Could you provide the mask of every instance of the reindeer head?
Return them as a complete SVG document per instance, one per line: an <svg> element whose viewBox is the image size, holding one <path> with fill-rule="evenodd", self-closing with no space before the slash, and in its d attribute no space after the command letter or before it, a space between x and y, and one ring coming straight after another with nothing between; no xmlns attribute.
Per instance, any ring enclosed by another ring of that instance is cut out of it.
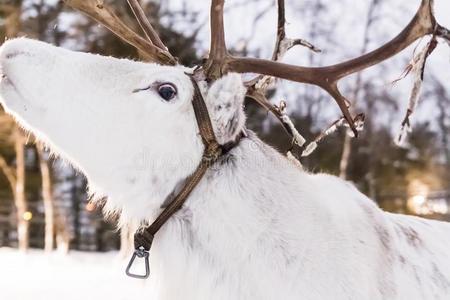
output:
<svg viewBox="0 0 450 300"><path fill-rule="evenodd" d="M153 208L159 207L178 181L192 173L200 161L203 149L192 105L193 86L186 68L175 66L164 66L70 51L37 41L25 39L17 39L6 42L1 48L0 59L3 77L1 84L1 98L7 112L13 115L22 126L31 131L57 153L68 160L86 174L95 192L111 196L113 206L135 217L146 217ZM242 103L246 91L238 74L229 74L208 87L204 84L205 98L218 142L224 144L234 139L245 124Z"/></svg>

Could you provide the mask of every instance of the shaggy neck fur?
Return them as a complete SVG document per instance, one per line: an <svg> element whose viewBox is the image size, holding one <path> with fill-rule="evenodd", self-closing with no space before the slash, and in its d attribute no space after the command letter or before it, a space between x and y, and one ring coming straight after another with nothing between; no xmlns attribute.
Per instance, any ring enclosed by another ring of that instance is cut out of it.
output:
<svg viewBox="0 0 450 300"><path fill-rule="evenodd" d="M181 211L176 214L157 235L151 253L152 279L160 288L155 289L156 296L162 299L265 299L288 298L280 296L280 291L274 291L271 295L262 287L278 282L287 275L282 272L287 264L295 263L302 255L301 251L289 247L288 240L300 235L302 231L284 232L281 227L292 217L300 216L286 216L287 210L304 211L303 221L305 229L302 239L308 240L308 229L312 224L307 212L311 212L313 208L309 201L295 201L283 186L288 186L299 179L300 171L276 152L262 143L251 131L248 138L242 140L240 144L209 170L188 200ZM175 281L183 284L176 288L168 288L167 283ZM282 260L275 262L268 258L275 255ZM255 174L254 178L248 177L249 172Z"/></svg>
<svg viewBox="0 0 450 300"><path fill-rule="evenodd" d="M210 170L191 196L183 209L172 218L156 237L152 251L151 264L154 272L149 282L155 297L161 299L296 299L415 299L445 299L445 293L450 291L450 284L448 272L449 262L445 259L450 240L440 241L440 247L432 247L435 232L449 232L449 226L440 223L382 213L376 205L348 184L335 177L322 174L312 175L301 171L250 132L248 137L214 168ZM426 259L428 251L434 254Z"/></svg>

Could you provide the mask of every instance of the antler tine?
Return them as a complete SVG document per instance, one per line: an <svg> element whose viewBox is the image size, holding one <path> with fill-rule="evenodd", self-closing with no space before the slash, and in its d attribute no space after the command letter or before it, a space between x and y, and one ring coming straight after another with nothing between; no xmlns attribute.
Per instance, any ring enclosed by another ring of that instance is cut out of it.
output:
<svg viewBox="0 0 450 300"><path fill-rule="evenodd" d="M277 0L278 15L277 20L277 35L274 49L272 55L272 61L279 61L283 53L280 53L282 41L286 38L285 27L285 0ZM265 75L260 75L247 82L246 85L251 86L259 86L264 89L268 86L270 79L264 80ZM266 83L263 88L261 85L262 81L267 81L267 85Z"/></svg>
<svg viewBox="0 0 450 300"><path fill-rule="evenodd" d="M214 80L220 77L226 71L222 68L226 65L226 59L231 56L228 53L225 41L224 25L223 21L224 5L224 0L211 0L210 19L210 33L211 39L209 56L207 60L204 65L204 71L207 79Z"/></svg>
<svg viewBox="0 0 450 300"><path fill-rule="evenodd" d="M138 0L127 0L129 5L135 16L139 24L147 38L150 41L156 46L162 50L166 51L167 53L167 48L161 40L159 36L151 24L146 16L144 11ZM170 55L171 56L169 52L168 55Z"/></svg>
<svg viewBox="0 0 450 300"><path fill-rule="evenodd" d="M284 40L286 36L285 25L286 21L285 16L285 1L283 0L278 0L277 3L278 12L277 17L278 15L277 22L277 37L274 50L272 56L272 60L276 61L279 60L281 44L283 40Z"/></svg>
<svg viewBox="0 0 450 300"><path fill-rule="evenodd" d="M274 79L272 76L258 75L253 79L245 83L248 87L247 96L255 101L265 109L273 114L278 119L285 130L292 138L294 136L294 132L284 118L285 115L283 110L273 104L267 99L266 94L267 89ZM272 55L272 60L277 61L281 59L284 54L288 49L282 49L282 43L286 40L285 23L286 23L285 16L285 0L277 0L278 13L277 24L277 35L274 48Z"/></svg>
<svg viewBox="0 0 450 300"><path fill-rule="evenodd" d="M285 0L277 0L278 15L277 20L277 35L271 61L280 61L286 53L289 50L293 47L299 45L305 46L314 52L320 52L322 51L310 43L302 39L290 39L286 37L285 22L286 24L285 13ZM258 90L265 89L273 82L274 78L270 76L259 75L255 78L251 80L246 83L247 86L255 86Z"/></svg>
<svg viewBox="0 0 450 300"><path fill-rule="evenodd" d="M438 24L437 26L436 33L437 36L443 38L450 46L450 30Z"/></svg>
<svg viewBox="0 0 450 300"><path fill-rule="evenodd" d="M437 24L433 14L431 4L433 0L422 0L421 6L411 21L394 39L373 51L356 58L332 66L326 67L324 71L332 73L337 80L370 67L385 60L395 55L400 52L419 38L435 32L437 28Z"/></svg>
<svg viewBox="0 0 450 300"><path fill-rule="evenodd" d="M278 120L283 127L286 132L292 137L293 133L292 129L288 126L283 118L283 114L282 110L277 107L269 102L269 101L266 97L263 92L257 90L252 87L250 87L246 96L250 98L255 101L265 109L273 114Z"/></svg>
<svg viewBox="0 0 450 300"><path fill-rule="evenodd" d="M135 32L123 22L120 19L116 14L101 1L93 0L62 0L68 5L73 8L82 12L106 27L123 40L143 52L147 59L166 65L175 65L176 61L169 52L157 46L143 38Z"/></svg>
<svg viewBox="0 0 450 300"><path fill-rule="evenodd" d="M242 73L257 73L289 80L302 83L306 83L316 85L325 90L335 99L352 129L355 135L357 135L357 131L350 113L348 109L348 103L338 90L338 82L343 78L349 75L363 70L381 62L395 55L406 48L420 37L434 33L443 38L448 40L449 32L437 23L433 14L432 6L433 0L422 0L420 7L410 23L393 39L379 48L371 52L356 58L334 65L323 67L308 67L296 66L268 60L252 58L228 57L223 68L227 70Z"/></svg>

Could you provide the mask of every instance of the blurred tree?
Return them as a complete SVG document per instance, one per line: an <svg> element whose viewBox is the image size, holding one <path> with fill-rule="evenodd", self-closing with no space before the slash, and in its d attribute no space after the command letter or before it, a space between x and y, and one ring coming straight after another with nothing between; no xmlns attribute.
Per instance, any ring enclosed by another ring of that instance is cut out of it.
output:
<svg viewBox="0 0 450 300"><path fill-rule="evenodd" d="M445 159L446 166L450 169L450 109L449 111L450 103L450 94L446 88L436 76L431 76L433 85L433 91L436 95L437 105L439 111L437 123L440 130L441 140L443 150Z"/></svg>
<svg viewBox="0 0 450 300"><path fill-rule="evenodd" d="M6 160L2 158L5 167L4 171L5 175L9 174L7 177L11 184L12 174L14 174L14 187L13 191L14 201L16 207L18 240L19 249L23 251L27 250L29 246L29 221L32 217L28 212L25 190L25 148L26 138L23 132L15 125L13 125L12 136L14 141L15 157L15 172L10 171L6 171ZM15 1L6 1L0 4L0 10L4 16L4 33L6 38L17 37L21 29L22 1L17 0ZM5 122L13 122L13 120L9 117L5 117Z"/></svg>
<svg viewBox="0 0 450 300"><path fill-rule="evenodd" d="M40 168L42 184L42 198L44 203L45 223L45 236L44 240L45 242L44 247L45 251L49 252L53 250L54 246L55 224L55 216L53 196L51 174L48 155L41 147L37 147L37 150Z"/></svg>
<svg viewBox="0 0 450 300"><path fill-rule="evenodd" d="M367 14L363 37L363 41L361 51L360 53L363 54L367 52L370 41L370 32L376 18L375 14L377 7L381 2L381 0L371 0L369 4ZM348 134L345 135L344 140L342 154L340 162L339 176L345 180L347 176L347 171L352 148L351 143L352 139L350 134L350 130L348 130ZM362 84L362 72L358 72L356 76L355 82L353 88L353 94L351 98L354 108L361 92Z"/></svg>

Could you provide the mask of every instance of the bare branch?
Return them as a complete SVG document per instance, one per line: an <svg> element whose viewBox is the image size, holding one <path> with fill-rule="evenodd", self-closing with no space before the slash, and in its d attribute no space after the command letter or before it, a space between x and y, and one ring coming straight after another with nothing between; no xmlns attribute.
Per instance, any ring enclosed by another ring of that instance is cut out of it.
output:
<svg viewBox="0 0 450 300"><path fill-rule="evenodd" d="M1 154L0 156L0 168L7 179L13 193L15 193L16 183L16 178L15 173L12 168L8 165L5 159Z"/></svg>
<svg viewBox="0 0 450 300"><path fill-rule="evenodd" d="M146 56L146 58L159 63L169 65L174 65L177 63L174 59L168 52L161 49L146 40L136 33L129 27L109 8L101 0L101 2L93 0L64 0L65 3L73 8L82 12L107 28L123 40L143 52Z"/></svg>

